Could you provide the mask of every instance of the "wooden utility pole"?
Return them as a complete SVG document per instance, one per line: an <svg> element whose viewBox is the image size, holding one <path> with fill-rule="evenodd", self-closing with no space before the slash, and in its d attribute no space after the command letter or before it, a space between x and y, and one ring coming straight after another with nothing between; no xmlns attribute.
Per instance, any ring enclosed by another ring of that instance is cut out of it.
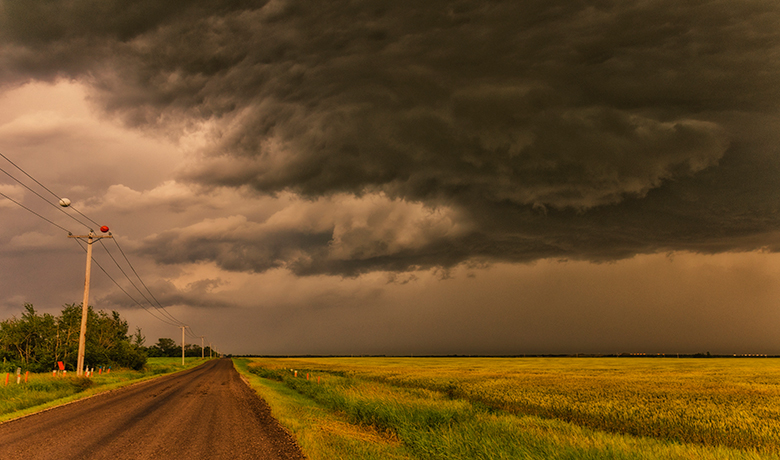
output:
<svg viewBox="0 0 780 460"><path fill-rule="evenodd" d="M201 338L202 344L201 348L202 354L202 358L203 360L205 356L204 343L204 336L199 337Z"/></svg>
<svg viewBox="0 0 780 460"><path fill-rule="evenodd" d="M180 326L182 330L182 366L184 366L185 362L185 328L188 326Z"/></svg>
<svg viewBox="0 0 780 460"><path fill-rule="evenodd" d="M77 357L77 376L82 376L84 372L85 340L88 314L88 304L91 272L92 250L93 239L112 238L112 234L104 235L97 235L90 231L88 235L75 235L69 234L68 238L87 238L87 252L86 269L84 293L82 305L82 315L80 329L78 354ZM109 228L105 227L106 231Z"/></svg>

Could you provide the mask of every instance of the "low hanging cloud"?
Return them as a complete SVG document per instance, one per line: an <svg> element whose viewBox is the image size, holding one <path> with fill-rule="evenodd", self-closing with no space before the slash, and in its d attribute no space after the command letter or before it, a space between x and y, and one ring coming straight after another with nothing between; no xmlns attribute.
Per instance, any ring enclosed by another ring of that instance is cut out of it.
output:
<svg viewBox="0 0 780 460"><path fill-rule="evenodd" d="M434 244L449 240L455 241L469 233L468 224L462 221L456 212L446 209L430 209L420 204L413 204L380 196L358 198L343 195L315 201L299 200L271 216L265 222L254 222L241 215L206 220L184 228L174 228L147 238L141 250L163 263L172 264L193 263L212 261L225 270L263 272L271 269L285 268L301 275L320 273L336 273L355 275L370 269L382 268L390 270L407 269L408 261L418 258Z"/></svg>
<svg viewBox="0 0 780 460"><path fill-rule="evenodd" d="M775 177L780 171L778 141L780 89L780 7L774 0L682 2L669 1L580 3L564 1L365 2L272 0L253 2L136 2L131 9L117 2L18 2L2 4L0 23L0 84L8 88L29 80L76 79L90 86L90 99L104 112L138 129L174 138L201 138L198 150L181 168L178 179L199 187L249 189L263 195L292 194L303 199L264 221L238 214L163 231L146 240L145 251L165 263L210 260L229 270L261 271L284 266L299 274L328 273L352 274L374 269L403 270L429 266L450 266L469 259L523 261L552 257L604 260L669 250L713 252L774 247L772 234L780 221Z"/></svg>
<svg viewBox="0 0 780 460"><path fill-rule="evenodd" d="M142 294L127 285L126 290L132 293L132 297L120 291L114 291L107 295L98 298L96 303L121 306L125 308L142 308L152 312L152 316L163 318L164 323L170 320L167 314L160 311L155 305L159 304L173 307L184 305L202 308L232 308L237 307L235 303L215 295L214 290L225 284L220 278L212 279L207 278L190 283L180 288L169 281L159 280L149 286L152 291L156 293L152 299L146 292Z"/></svg>

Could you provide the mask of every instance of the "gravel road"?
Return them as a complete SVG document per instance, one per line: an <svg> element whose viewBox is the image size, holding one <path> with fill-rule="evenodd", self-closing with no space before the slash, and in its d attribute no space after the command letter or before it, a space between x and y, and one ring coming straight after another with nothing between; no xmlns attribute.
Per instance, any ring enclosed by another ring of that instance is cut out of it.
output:
<svg viewBox="0 0 780 460"><path fill-rule="evenodd" d="M71 459L156 459L231 459L305 459L293 440L271 415L267 405L243 382L229 359L212 360L193 369L134 385L23 418L0 424L0 459L66 460Z"/></svg>

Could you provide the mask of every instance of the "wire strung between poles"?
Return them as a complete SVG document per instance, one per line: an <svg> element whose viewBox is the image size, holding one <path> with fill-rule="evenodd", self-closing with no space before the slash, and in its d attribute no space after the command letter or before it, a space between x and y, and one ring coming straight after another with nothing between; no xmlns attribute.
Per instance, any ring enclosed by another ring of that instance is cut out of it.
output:
<svg viewBox="0 0 780 460"><path fill-rule="evenodd" d="M0 196L5 198L33 214L47 222L61 229L70 234L72 234L71 231L57 224L36 212L6 195L0 191Z"/></svg>
<svg viewBox="0 0 780 460"><path fill-rule="evenodd" d="M171 322L163 318L157 316L150 310L145 306L133 297L123 288L119 284L103 267L93 256L92 260L109 279L129 298L137 305L146 311L155 318L169 325L173 326L180 327L180 325ZM83 251L87 252L87 249L83 247L82 243L79 238L75 239Z"/></svg>

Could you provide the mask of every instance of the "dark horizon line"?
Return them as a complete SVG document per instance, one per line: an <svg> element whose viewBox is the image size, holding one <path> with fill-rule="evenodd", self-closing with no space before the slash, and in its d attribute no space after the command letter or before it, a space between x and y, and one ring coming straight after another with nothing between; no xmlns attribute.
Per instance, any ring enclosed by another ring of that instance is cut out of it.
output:
<svg viewBox="0 0 780 460"><path fill-rule="evenodd" d="M293 354L286 355L282 354L235 354L223 353L222 355L227 357L250 358L373 358L494 358L532 358L536 357L549 358L610 358L698 358L780 358L780 355L753 353L717 354L705 353L620 353L607 354L591 353L559 354L506 354L502 355L496 354L422 354L418 355L408 354L401 355L395 354Z"/></svg>

